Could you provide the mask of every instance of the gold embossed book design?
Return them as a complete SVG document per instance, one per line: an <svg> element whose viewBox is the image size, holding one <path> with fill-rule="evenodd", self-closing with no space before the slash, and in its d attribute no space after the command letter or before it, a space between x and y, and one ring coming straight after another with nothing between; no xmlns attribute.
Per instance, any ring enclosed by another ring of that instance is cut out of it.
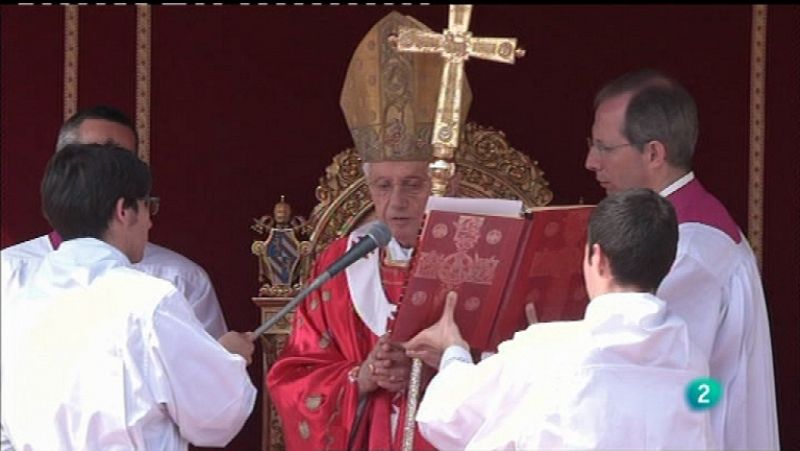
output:
<svg viewBox="0 0 800 451"><path fill-rule="evenodd" d="M572 206L538 207L519 215L507 216L450 211L433 209L428 212L412 262L411 273L392 333L392 340L406 341L425 328L435 323L441 316L445 296L450 290L458 293L455 319L463 336L473 349L493 352L499 343L512 337L515 332L526 327L525 304L534 302L539 321L574 320L582 318L588 299L582 275L582 265L588 220L593 206L577 205Z"/></svg>

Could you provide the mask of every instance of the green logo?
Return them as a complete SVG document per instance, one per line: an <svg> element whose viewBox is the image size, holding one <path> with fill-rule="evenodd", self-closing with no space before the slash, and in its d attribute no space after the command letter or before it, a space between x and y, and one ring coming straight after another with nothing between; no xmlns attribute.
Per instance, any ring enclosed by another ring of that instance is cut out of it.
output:
<svg viewBox="0 0 800 451"><path fill-rule="evenodd" d="M708 409L716 405L722 396L723 392L721 384L714 378L707 377L705 378L698 378L692 381L687 385L686 392L686 396L688 404L693 410L701 410Z"/></svg>

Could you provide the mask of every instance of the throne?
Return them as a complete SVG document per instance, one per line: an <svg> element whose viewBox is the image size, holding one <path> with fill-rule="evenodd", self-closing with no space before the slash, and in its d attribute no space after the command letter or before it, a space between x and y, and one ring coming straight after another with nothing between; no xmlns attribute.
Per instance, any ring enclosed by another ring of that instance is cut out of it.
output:
<svg viewBox="0 0 800 451"><path fill-rule="evenodd" d="M260 286L259 295L251 299L260 309L262 322L270 318L292 299L306 281L316 255L331 242L371 219L373 208L361 167L361 162L355 149L350 148L334 156L316 190L316 196L319 202L313 209L309 218L290 217L288 204L281 202L275 207L275 218L264 214L251 228L267 238L254 241L250 249L258 257ZM455 155L456 172L460 177L458 193L460 197L514 199L522 201L526 207L547 205L553 197L543 172L527 155L511 147L502 131L467 122L461 143ZM260 337L263 351L262 362L265 375L284 345L291 329L291 313ZM266 394L262 400L262 450L284 450L282 432L279 418Z"/></svg>

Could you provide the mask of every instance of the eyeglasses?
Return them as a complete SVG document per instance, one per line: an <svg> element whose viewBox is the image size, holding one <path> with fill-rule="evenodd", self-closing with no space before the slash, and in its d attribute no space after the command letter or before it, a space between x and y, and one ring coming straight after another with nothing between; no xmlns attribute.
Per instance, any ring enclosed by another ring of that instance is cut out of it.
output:
<svg viewBox="0 0 800 451"><path fill-rule="evenodd" d="M424 179L415 177L402 179L397 187L402 195L409 196L414 196L419 195L429 190L428 181ZM389 196L395 189L396 184L391 180L383 178L366 182L375 195L382 196Z"/></svg>
<svg viewBox="0 0 800 451"><path fill-rule="evenodd" d="M587 137L587 145L589 150L596 149L601 153L607 153L613 150L627 146L634 146L634 143L625 143L614 145L609 146L604 144L593 141L591 137Z"/></svg>
<svg viewBox="0 0 800 451"><path fill-rule="evenodd" d="M141 199L149 210L150 216L154 216L158 213L160 205L160 198L155 196L147 196Z"/></svg>

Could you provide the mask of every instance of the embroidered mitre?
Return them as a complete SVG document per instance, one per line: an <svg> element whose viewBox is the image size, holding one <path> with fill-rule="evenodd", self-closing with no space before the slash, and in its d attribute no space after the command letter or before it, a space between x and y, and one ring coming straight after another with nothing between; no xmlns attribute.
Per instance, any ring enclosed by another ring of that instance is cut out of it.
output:
<svg viewBox="0 0 800 451"><path fill-rule="evenodd" d="M340 104L361 160L367 162L404 160L409 161L430 160L432 153L431 138L443 68L443 59L439 54L405 53L397 52L388 40L389 36L397 34L398 27L407 26L429 31L428 27L412 17L395 12L391 12L372 27L360 43L352 57L347 72L340 100ZM463 80L462 109L462 118L466 118L472 95L465 75Z"/></svg>

